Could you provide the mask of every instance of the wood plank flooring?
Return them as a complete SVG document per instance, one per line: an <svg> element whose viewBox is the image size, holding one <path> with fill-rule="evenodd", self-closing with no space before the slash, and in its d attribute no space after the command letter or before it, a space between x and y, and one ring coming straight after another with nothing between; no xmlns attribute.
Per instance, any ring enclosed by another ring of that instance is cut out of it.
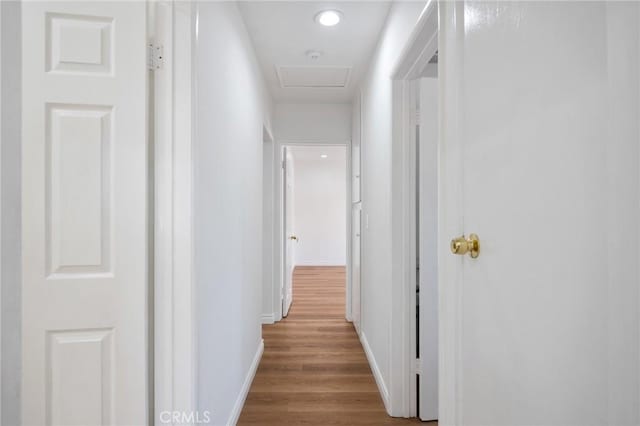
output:
<svg viewBox="0 0 640 426"><path fill-rule="evenodd" d="M293 302L288 318L276 324L263 326L265 350L242 413L237 425L317 425L330 426L418 424L420 420L391 418L387 414L365 355L353 326L344 319L345 301L345 267L297 267L294 273ZM425 423L432 426L438 422Z"/></svg>

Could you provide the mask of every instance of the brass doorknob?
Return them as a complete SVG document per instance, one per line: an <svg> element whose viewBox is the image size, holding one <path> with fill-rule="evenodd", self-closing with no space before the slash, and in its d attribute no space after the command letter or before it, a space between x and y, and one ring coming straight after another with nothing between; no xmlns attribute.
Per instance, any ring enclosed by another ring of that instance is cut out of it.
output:
<svg viewBox="0 0 640 426"><path fill-rule="evenodd" d="M479 256L480 248L480 242L478 236L475 234L470 234L467 239L463 234L463 236L456 238L451 241L451 250L453 254L462 255L469 253L471 258L476 258Z"/></svg>
<svg viewBox="0 0 640 426"><path fill-rule="evenodd" d="M289 237L292 241L293 240L297 241L298 239L296 235L292 235Z"/></svg>

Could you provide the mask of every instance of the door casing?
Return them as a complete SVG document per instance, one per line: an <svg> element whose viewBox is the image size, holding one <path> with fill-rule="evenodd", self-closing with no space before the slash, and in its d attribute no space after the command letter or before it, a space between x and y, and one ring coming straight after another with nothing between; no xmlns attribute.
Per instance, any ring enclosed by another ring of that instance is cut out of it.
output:
<svg viewBox="0 0 640 426"><path fill-rule="evenodd" d="M415 296L416 276L416 157L416 114L415 110L417 90L415 80L421 76L429 61L439 49L438 0L430 0L426 5L407 43L402 51L392 73L393 87L392 101L393 129L392 164L392 192L393 196L392 225L392 279L395 284L391 303L389 405L387 409L392 416L403 417L415 417L417 413L416 360L416 300ZM440 407L447 403L442 396L442 366L439 365ZM442 336L442 310L439 306L439 335ZM439 359L443 357L440 341ZM439 223L439 235L443 233ZM443 282L440 275L438 282Z"/></svg>
<svg viewBox="0 0 640 426"><path fill-rule="evenodd" d="M350 153L351 157L349 164L349 174L351 181L350 187L351 194L349 202L351 220L349 230L350 235L348 249L348 282L346 298L346 319L353 322L357 333L361 336L363 314L362 291L362 266L363 262L362 249L362 180L363 173L362 154L363 127L362 122L362 91L360 90L356 96L355 101L352 105L352 137Z"/></svg>
<svg viewBox="0 0 640 426"><path fill-rule="evenodd" d="M154 71L155 88L153 97L154 113L154 167L155 171L154 251L154 404L156 425L164 422L158 417L164 413L195 413L197 400L196 328L195 290L193 276L193 145L197 136L192 129L197 129L195 108L197 81L192 69L195 53L197 14L196 6L190 1L167 0L149 3L155 17L155 30L150 41L157 47L162 47L164 60L160 68Z"/></svg>
<svg viewBox="0 0 640 426"><path fill-rule="evenodd" d="M444 87L459 80L462 67L460 58L449 55L439 55L440 110L439 177L440 186L439 191L439 247L448 247L451 236L463 235L464 229L463 225L462 178L458 172L461 137L456 119L461 100L456 96L451 96L444 102L443 95ZM439 417L442 424L459 424L461 403L458 398L461 358L459 337L461 329L460 300L462 278L460 264L461 259L445 251L438 259L439 301ZM463 16L456 12L457 4L444 1L439 3L440 22L447 23L440 28L439 49L440 53L455 43L463 36L464 26Z"/></svg>
<svg viewBox="0 0 640 426"><path fill-rule="evenodd" d="M291 199L294 192L295 171L292 162L293 158L288 148L283 146L282 153L282 167L283 171L282 175L283 179L282 190L283 234L282 236L284 243L282 255L283 259L282 267L283 285L281 293L282 316L286 318L293 300L293 270L295 266L293 263L295 258L293 250L295 246L292 233L294 232L294 206L295 200ZM298 240L295 240L296 245Z"/></svg>
<svg viewBox="0 0 640 426"><path fill-rule="evenodd" d="M284 171L282 165L283 155L274 155L274 163L275 176L273 188L274 188L274 244L273 269L274 273L273 282L273 315L274 323L283 319L282 305L282 294L285 284L286 277L283 273L285 266L284 252L286 245L284 232L283 189L283 175ZM351 141L328 141L298 140L280 140L275 142L275 152L283 153L285 147L302 146L346 146L346 177L347 181L346 200L347 227L345 236L347 243L347 258L346 309L345 316L347 320L351 321L351 313L349 305L351 298L351 281L350 277L351 259L351 174Z"/></svg>

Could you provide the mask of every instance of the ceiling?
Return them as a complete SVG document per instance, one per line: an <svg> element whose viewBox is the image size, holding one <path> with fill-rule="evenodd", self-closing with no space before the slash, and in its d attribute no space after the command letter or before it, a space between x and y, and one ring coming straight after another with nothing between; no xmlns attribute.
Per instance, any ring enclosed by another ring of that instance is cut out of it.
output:
<svg viewBox="0 0 640 426"><path fill-rule="evenodd" d="M387 17L390 2L380 1L323 2L309 1L242 1L239 5L268 86L276 102L299 102L303 103L318 102L350 102L366 69ZM342 21L334 27L324 27L314 21L316 13L328 9L337 9L343 14ZM307 56L310 51L321 52L321 56L315 60Z"/></svg>

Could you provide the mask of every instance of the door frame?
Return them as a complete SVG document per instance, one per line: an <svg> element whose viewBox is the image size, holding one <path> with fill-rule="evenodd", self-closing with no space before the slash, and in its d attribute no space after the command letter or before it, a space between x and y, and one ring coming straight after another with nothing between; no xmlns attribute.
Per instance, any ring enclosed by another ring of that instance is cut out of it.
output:
<svg viewBox="0 0 640 426"><path fill-rule="evenodd" d="M390 354L389 411L391 415L401 417L415 417L417 413L417 389L415 377L417 370L415 351L416 345L416 301L415 297L416 275L416 189L415 140L417 81L435 52L442 50L443 44L439 32L439 5L441 11L446 1L429 0L422 12L405 46L401 52L391 75L393 81L392 96L393 135L392 152L392 282L397 283L391 296ZM439 274L439 411L441 424L448 424L450 408L457 402L451 396L449 387L450 365L447 358L451 352L448 346L451 334L446 328L450 312L444 302L450 297L443 283L452 281L445 266L440 267L443 250L438 252ZM450 235L444 224L443 184L439 183L438 208L439 248L443 247L443 235ZM438 151L439 181L448 178L443 169L443 135L441 122ZM444 74L440 65L439 83L442 88ZM454 195L447 183L447 197ZM440 94L439 105L443 103Z"/></svg>
<svg viewBox="0 0 640 426"><path fill-rule="evenodd" d="M284 312L289 312L293 299L293 278L287 275L296 267L288 263L292 254L287 249L293 247L293 243L291 241L287 231L288 227L292 228L287 221L287 205L292 211L294 207L291 203L295 203L295 200L290 200L287 196L288 186L292 187L291 192L296 191L293 186L293 182L290 183L287 178L288 156L288 150L289 146L283 146L279 149L281 161L281 175L282 179L280 183L280 205L282 219L279 237L282 239L281 253L282 259L280 270L281 278L282 276L280 291L280 307L281 317L285 319ZM287 304L288 298L288 283L291 287L291 300ZM293 171L293 179L295 179L295 168ZM289 217L290 222L293 218Z"/></svg>
<svg viewBox="0 0 640 426"><path fill-rule="evenodd" d="M153 345L153 400L155 423L162 424L161 413L195 413L197 406L196 320L195 287L193 276L193 148L195 139L197 82L193 72L197 22L197 8L191 1L163 0L149 3L150 14L155 17L155 31L150 40L155 46L162 46L162 58L153 73L155 84L152 96L154 111L152 161L154 165L154 219L153 238L154 242L153 287L154 310Z"/></svg>
<svg viewBox="0 0 640 426"><path fill-rule="evenodd" d="M274 155L274 169L275 173L273 189L274 193L274 255L273 262L274 280L272 300L272 308L274 323L283 320L282 304L283 290L286 278L283 273L285 260L284 253L286 241L284 236L283 185L284 177L283 162L284 147L307 146L344 146L346 150L346 204L345 213L347 218L346 241L347 256L346 261L346 307L345 316L347 320L351 322L351 311L350 307L351 295L351 280L350 276L351 264L351 243L350 239L351 227L351 140L343 141L317 140L283 140L275 141L274 149L278 154Z"/></svg>
<svg viewBox="0 0 640 426"><path fill-rule="evenodd" d="M363 326L362 280L363 260L362 250L363 244L363 217L362 213L363 175L363 121L362 116L363 92L359 88L352 104L352 138L348 147L349 153L349 162L348 166L349 176L348 190L350 194L348 202L349 216L350 218L348 224L349 232L347 260L348 259L347 279L346 310L346 319L353 323L359 338L362 334ZM358 290L359 294L358 299L358 328L356 325L353 307L354 303L353 295L355 294L353 274L354 226L354 217L353 212L355 208L359 208L360 216L359 221L360 231L358 236L359 240L359 267L360 271L358 279ZM357 131L358 157L357 161L359 169L357 176L354 173L354 143ZM358 201L354 201L354 181L357 177L358 181Z"/></svg>
<svg viewBox="0 0 640 426"><path fill-rule="evenodd" d="M4 139L2 136L2 128L3 122L2 109L3 111L2 92L3 80L2 76L3 64L1 51L3 37L1 29L2 27L2 5L0 5L0 142L1 140L0 147L0 372L2 365L3 353L2 336L3 332L2 323L2 296L4 284L2 277L2 228L3 206L2 200L4 192L2 189L2 150L1 148L4 144ZM2 422L2 408L3 394L2 387L0 384L0 422Z"/></svg>
<svg viewBox="0 0 640 426"><path fill-rule="evenodd" d="M462 108L461 91L462 71L464 65L461 54L464 36L464 3L440 0L439 5L439 51L438 76L440 89L438 111L440 111L439 123L438 170L439 179L438 198L438 223L439 245L443 250L438 252L439 331L439 417L442 424L459 425L462 420L461 416L463 401L460 394L462 357L461 344L462 256L452 256L449 250L450 239L464 234L462 176L459 170L462 161L461 154L463 141L458 122Z"/></svg>
<svg viewBox="0 0 640 426"><path fill-rule="evenodd" d="M274 195L275 191L274 187L276 156L277 152L272 130L267 123L263 123L263 191L263 259L263 279L261 309L261 324L274 324L274 316L273 307L276 302L273 298L276 294L273 290L276 275L274 259L276 255L274 254L276 245L275 240L275 219L274 221L275 204ZM271 298L266 305L268 311L264 313L265 302L266 298ZM264 170L265 164L268 164L268 169ZM265 204L268 196L269 205ZM268 154L271 158L265 158Z"/></svg>

